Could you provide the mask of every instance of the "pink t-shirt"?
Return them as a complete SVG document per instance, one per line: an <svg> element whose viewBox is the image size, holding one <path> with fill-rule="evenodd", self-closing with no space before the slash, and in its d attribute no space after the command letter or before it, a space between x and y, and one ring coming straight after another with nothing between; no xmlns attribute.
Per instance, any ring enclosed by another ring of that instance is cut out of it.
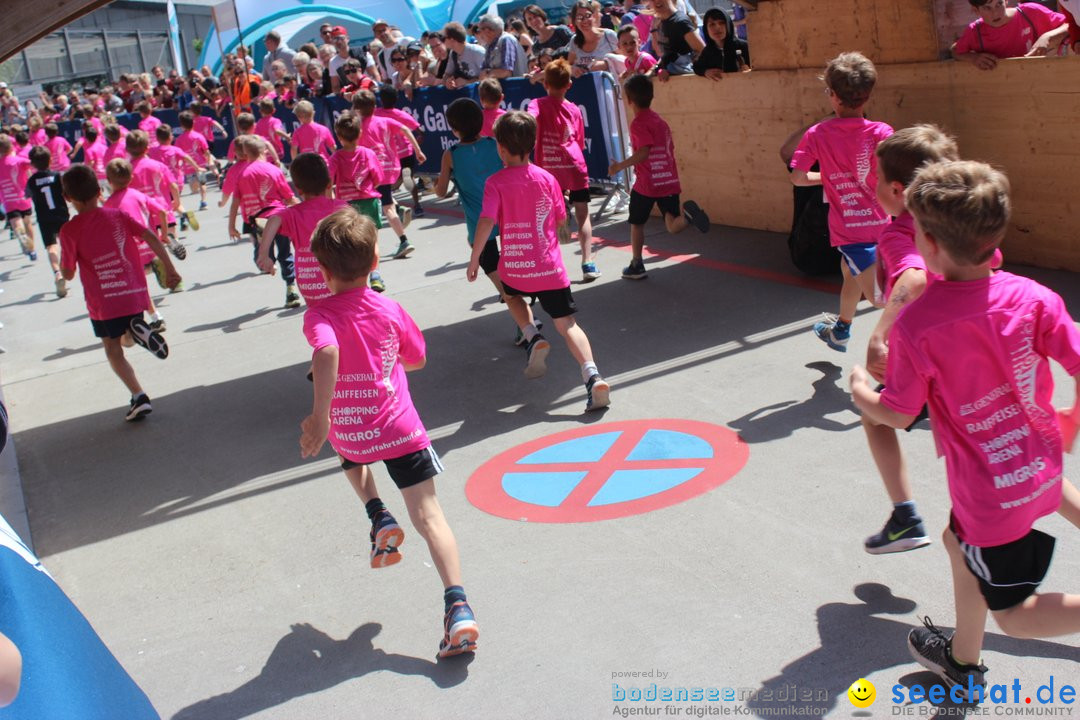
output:
<svg viewBox="0 0 1080 720"><path fill-rule="evenodd" d="M140 260L137 240L145 228L121 210L100 207L77 215L63 225L59 234L61 249L61 267L69 272L77 269L84 292L88 312L91 319L100 321L142 313L150 306L143 265Z"/></svg>
<svg viewBox="0 0 1080 720"><path fill-rule="evenodd" d="M382 117L387 117L397 121L411 131L416 131L420 126L416 119L408 112L397 108L388 109L380 108L375 108L374 115ZM393 144L399 158L404 158L414 154L414 150L411 143L401 134L399 133L394 135L394 139Z"/></svg>
<svg viewBox="0 0 1080 720"><path fill-rule="evenodd" d="M210 163L210 158L209 145L204 136L193 130L185 132L178 136L174 142L176 146L185 152L201 167L206 168Z"/></svg>
<svg viewBox="0 0 1080 720"><path fill-rule="evenodd" d="M891 220L882 231L879 237L877 249L878 253L877 284L882 290L884 299L888 300L896 281L906 270L915 269L927 272L928 280L931 275L927 270L926 263L916 248L914 220L911 214L905 210L900 216Z"/></svg>
<svg viewBox="0 0 1080 720"><path fill-rule="evenodd" d="M172 209L172 194L170 186L173 182L171 173L165 164L148 157L143 157L132 160L132 178L130 187L158 199L168 207L168 224L172 224L176 221Z"/></svg>
<svg viewBox="0 0 1080 720"><path fill-rule="evenodd" d="M336 148L336 143L329 129L318 123L312 122L306 124L302 124L294 130L291 136L291 145L294 156L304 152L316 152L322 155L327 162Z"/></svg>
<svg viewBox="0 0 1080 720"><path fill-rule="evenodd" d="M29 143L33 146L40 146L45 145L48 140L48 138L44 128L40 128L29 133Z"/></svg>
<svg viewBox="0 0 1080 720"><path fill-rule="evenodd" d="M102 206L108 208L120 210L145 228L150 229L158 226L161 212L168 212L168 207L159 199L151 197L135 189L129 187L112 193ZM137 241L141 264L145 266L155 257L155 253L140 237Z"/></svg>
<svg viewBox="0 0 1080 720"><path fill-rule="evenodd" d="M173 181L177 184L179 189L183 185L186 170L191 168L186 162L187 154L183 150L175 145L160 145L149 150L148 155L164 165L169 169Z"/></svg>
<svg viewBox="0 0 1080 720"><path fill-rule="evenodd" d="M31 171L31 164L29 160L12 153L0 158L0 198L6 211L22 211L31 210L32 202L26 195L26 188L28 177Z"/></svg>
<svg viewBox="0 0 1080 720"><path fill-rule="evenodd" d="M627 60L625 63L625 69L640 74L646 74L653 67L657 64L656 58L649 53L641 51L634 61Z"/></svg>
<svg viewBox="0 0 1080 720"><path fill-rule="evenodd" d="M329 169L336 196L346 201L381 197L377 188L381 183L381 169L378 157L370 148L358 146L353 150L340 149L335 152L329 161Z"/></svg>
<svg viewBox="0 0 1080 720"><path fill-rule="evenodd" d="M126 145L123 139L122 139L106 147L104 159L106 165L113 159L118 158L127 159Z"/></svg>
<svg viewBox="0 0 1080 720"><path fill-rule="evenodd" d="M288 237L292 241L297 286L307 305L311 307L331 295L323 277L317 261L310 249L311 238L318 223L327 216L347 205L344 200L318 196L286 208L279 215L281 222L280 233Z"/></svg>
<svg viewBox="0 0 1080 720"><path fill-rule="evenodd" d="M62 172L71 166L71 161L68 154L72 149L72 145L62 136L58 135L48 140L44 146L51 152L50 165L50 170L58 172Z"/></svg>
<svg viewBox="0 0 1080 720"><path fill-rule="evenodd" d="M1051 399L1054 385L1047 357L1060 362L1068 375L1080 374L1080 334L1058 295L1029 279L1001 271L987 278L964 282L936 281L900 315L890 334L890 354L882 405L900 413L914 416L927 401L939 456L944 456L958 536L967 543L981 547L1001 545L1022 538L1038 518L1057 511L1062 493L1062 441Z"/></svg>
<svg viewBox="0 0 1080 720"><path fill-rule="evenodd" d="M558 243L557 228L567 217L561 186L550 173L532 164L504 168L490 176L485 185L480 218L492 218L501 230L501 255L498 269L501 280L516 290L526 292L556 290L569 287L569 280Z"/></svg>
<svg viewBox="0 0 1080 720"><path fill-rule="evenodd" d="M279 158L283 156L284 148L281 138L276 131L284 129L283 123L277 117L271 116L263 116L256 123L255 130L255 134L263 138L272 145Z"/></svg>
<svg viewBox="0 0 1080 720"><path fill-rule="evenodd" d="M240 160L231 166L225 175L222 184L222 192L225 197L236 194L238 181L243 169L250 163L246 160Z"/></svg>
<svg viewBox="0 0 1080 720"><path fill-rule="evenodd" d="M819 163L825 196L830 206L829 215L830 242L833 247L849 244L876 242L882 226L889 221L876 199L876 145L893 133L893 129L886 123L870 121L862 118L832 118L817 124L807 130L793 156L791 167L808 172L815 162Z"/></svg>
<svg viewBox="0 0 1080 720"><path fill-rule="evenodd" d="M211 117L202 115L196 115L193 120L193 131L202 135L208 143L214 142L214 121Z"/></svg>
<svg viewBox="0 0 1080 720"><path fill-rule="evenodd" d="M359 144L374 151L379 160L381 168L382 184L394 185L400 176L401 168L395 148L395 137L400 136L399 129L404 126L392 118L373 115L362 120L363 129Z"/></svg>
<svg viewBox="0 0 1080 720"><path fill-rule="evenodd" d="M151 115L141 119L138 123L138 129L145 131L152 142L156 142L155 131L163 122L156 117Z"/></svg>
<svg viewBox="0 0 1080 720"><path fill-rule="evenodd" d="M83 146L83 150L84 162L92 168L99 180L106 178L105 167L106 162L105 158L108 148L107 144L99 139L98 141L91 144Z"/></svg>
<svg viewBox="0 0 1080 720"><path fill-rule="evenodd" d="M1020 57L1026 55L1038 37L1066 23L1065 16L1036 3L1021 3L1012 19L1000 27L993 27L985 23L981 18L970 24L956 43L955 50L958 55L974 52L985 52L1000 58Z"/></svg>
<svg viewBox="0 0 1080 720"><path fill-rule="evenodd" d="M587 165L584 157L585 131L582 115L577 106L570 102L554 100L551 96L531 100L527 111L537 119L537 132L534 156L537 165L551 173L565 192L588 188Z"/></svg>
<svg viewBox="0 0 1080 720"><path fill-rule="evenodd" d="M256 160L248 163L238 175L236 189L244 219L250 222L257 214L261 217L271 217L285 207L286 201L294 197L293 193L282 171L277 167L263 160ZM269 208L270 212L260 212ZM235 166L229 174L235 171Z"/></svg>
<svg viewBox="0 0 1080 720"><path fill-rule="evenodd" d="M504 115L507 111L500 107L488 108L483 109L483 122L480 137L493 137L493 126L495 122L500 116Z"/></svg>
<svg viewBox="0 0 1080 720"><path fill-rule="evenodd" d="M25 145L20 146L16 144L16 154L22 157L29 159L29 154L33 147L29 142Z"/></svg>
<svg viewBox="0 0 1080 720"><path fill-rule="evenodd" d="M634 151L646 146L650 148L647 158L635 166L635 179L633 190L642 195L653 198L665 197L682 193L674 153L674 144L669 125L655 112L650 109L644 109L637 112L630 124L631 143Z"/></svg>
<svg viewBox="0 0 1080 720"><path fill-rule="evenodd" d="M403 364L419 362L425 357L426 347L422 333L404 309L390 298L365 288L358 288L331 296L306 310L304 321L305 336L312 348L337 347L339 352L338 373L330 414L329 442L338 454L349 460L364 464L405 456L428 447L430 443L411 398Z"/></svg>

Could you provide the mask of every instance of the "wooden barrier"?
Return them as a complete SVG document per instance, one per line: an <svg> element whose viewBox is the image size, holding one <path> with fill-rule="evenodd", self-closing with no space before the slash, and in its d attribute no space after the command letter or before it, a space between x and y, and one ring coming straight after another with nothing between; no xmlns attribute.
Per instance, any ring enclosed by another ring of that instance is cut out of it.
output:
<svg viewBox="0 0 1080 720"><path fill-rule="evenodd" d="M935 123L957 138L963 157L987 161L1007 171L1013 188L1014 215L1004 248L1008 261L1080 271L1080 112L1080 57L1003 60L995 71L980 71L969 64L950 61L879 65L879 81L867 109L869 117L900 128L918 123ZM684 197L696 199L717 223L782 232L791 228L791 185L777 150L794 130L818 120L831 111L820 80L822 66L811 69L762 71L726 76L720 82L694 77L676 77L665 83L657 82L654 109L672 125ZM771 4L762 2L760 14ZM758 48L753 55L757 66Z"/></svg>

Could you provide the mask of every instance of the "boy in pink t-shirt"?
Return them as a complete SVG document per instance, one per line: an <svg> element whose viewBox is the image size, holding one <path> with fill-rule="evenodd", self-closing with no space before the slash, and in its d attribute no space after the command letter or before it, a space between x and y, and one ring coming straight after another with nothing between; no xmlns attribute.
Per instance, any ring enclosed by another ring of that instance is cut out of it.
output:
<svg viewBox="0 0 1080 720"><path fill-rule="evenodd" d="M83 162L93 169L100 182L104 181L106 177L105 170L106 162L105 157L108 147L101 135L96 127L88 123L84 126L83 137L77 141L75 150L82 149L83 153Z"/></svg>
<svg viewBox="0 0 1080 720"><path fill-rule="evenodd" d="M181 281L164 248L153 233L120 210L99 207L100 187L93 170L81 163L67 171L62 178L64 194L78 213L60 229L61 269L64 279L71 282L78 270L95 336L101 338L110 366L131 393L131 401L124 420L131 421L140 420L152 411L150 400L141 387L133 369L124 356L124 337L128 338L163 359L168 356L168 347L163 337L149 327L143 316L149 300L137 243L140 238L150 246L166 268L167 283L172 287Z"/></svg>
<svg viewBox="0 0 1080 720"><path fill-rule="evenodd" d="M637 29L632 23L621 27L617 32L618 46L621 53L625 58L625 69L619 78L624 82L634 75L639 74L649 74L650 70L657 64L657 60L651 54L640 50L640 36Z"/></svg>
<svg viewBox="0 0 1080 720"><path fill-rule="evenodd" d="M137 127L147 134L151 147L157 144L155 132L158 126L162 124L161 120L152 115L152 108L149 102L143 101L136 105L135 109L140 116Z"/></svg>
<svg viewBox="0 0 1080 720"><path fill-rule="evenodd" d="M45 125L47 139L44 145L51 153L51 170L62 173L71 166L71 156L73 152L72 146L63 136L59 135L58 124L50 122Z"/></svg>
<svg viewBox="0 0 1080 720"><path fill-rule="evenodd" d="M281 140L290 141L290 136L284 129L283 123L275 115L276 107L272 99L261 99L258 104L260 116L255 125L255 133L266 140L274 150L278 157L284 157L284 146Z"/></svg>
<svg viewBox="0 0 1080 720"><path fill-rule="evenodd" d="M26 194L26 186L31 167L31 160L15 154L11 136L0 133L0 202L3 206L4 214L19 241L22 251L32 261L37 259L34 242L34 231L30 219L32 215L32 201Z"/></svg>
<svg viewBox="0 0 1080 720"><path fill-rule="evenodd" d="M323 156L324 160L329 161L331 155L336 149L336 143L330 131L322 125L314 122L314 106L308 101L304 100L297 103L293 110L300 124L293 132L290 141L293 153L316 152Z"/></svg>
<svg viewBox="0 0 1080 720"><path fill-rule="evenodd" d="M500 82L493 78L488 78L478 83L477 92L483 114L483 122L480 133L480 137L494 137L492 129L495 121L507 112L501 106L504 96Z"/></svg>
<svg viewBox="0 0 1080 720"><path fill-rule="evenodd" d="M167 247L178 260L186 259L186 247L177 239L175 210L181 209L179 198L179 189L174 180L172 172L162 163L148 157L149 139L143 130L136 130L129 133L125 139L125 145L133 171L131 186L147 195L158 199L169 208L167 216L168 225L165 231L168 237Z"/></svg>
<svg viewBox="0 0 1080 720"><path fill-rule="evenodd" d="M527 358L525 374L529 378L541 378L546 372L545 360L551 346L539 332L525 296L534 296L550 316L572 355L579 364L587 395L586 412L609 406L610 385L599 375L588 338L573 316L577 311L558 241L557 227L567 219L561 187L551 174L529 162L529 155L536 143L537 123L531 114L514 110L501 117L494 127L499 155L506 167L489 177L484 187L483 205L476 227L467 278L472 283L479 274L481 256L494 228L498 225L501 235L501 252L498 269L507 308L521 331L526 343Z"/></svg>
<svg viewBox="0 0 1080 720"><path fill-rule="evenodd" d="M579 230L578 235L582 261L581 268L584 282L591 282L602 275L592 260L592 231L588 205L590 197L587 167L584 156L585 140L584 122L579 107L564 99L572 83L570 63L560 59L549 64L545 70L543 84L549 96L531 101L527 111L537 119L537 137L534 157L537 165L553 175L573 206ZM567 225L560 232L560 240L569 241L569 230Z"/></svg>
<svg viewBox="0 0 1080 720"><path fill-rule="evenodd" d="M1080 492L1062 476L1062 438L1052 400L1053 380L1048 359L1057 360L1077 383L1071 418L1080 416L1080 333L1057 294L1029 279L993 270L994 252L1006 234L1011 213L1008 181L1003 174L980 162L949 161L922 167L905 193L906 205L916 221L916 243L929 271L942 276L899 316L890 334L886 389L878 393L863 367L855 366L850 379L854 403L874 421L898 428L908 427L927 402L938 452L944 457L953 511L942 538L951 560L957 628L951 637L928 621L908 634L908 646L917 661L946 680L953 702L980 702L985 699L986 669L980 659L987 611L1007 635L1024 638L1047 637L1080 632L1080 595L1037 594L1051 560L1055 539L1031 527L1039 519L1056 511L1080 527Z"/></svg>
<svg viewBox="0 0 1080 720"><path fill-rule="evenodd" d="M849 52L840 55L828 63L824 77L828 96L836 117L822 121L807 130L793 156L790 175L792 183L798 186L823 185L829 208L830 242L842 255L841 269L843 278L838 316L827 315L826 319L813 325L813 332L833 350L845 352L858 302L864 296L873 303L875 299L874 281L876 274L876 240L888 219L876 200L876 160L874 149L880 141L892 134L892 128L887 124L864 119L864 109L878 77L873 63L860 53ZM820 165L820 172L809 171L816 162Z"/></svg>
<svg viewBox="0 0 1080 720"><path fill-rule="evenodd" d="M121 130L121 126L113 124L105 126L104 136L107 142L103 160L107 165L111 160L119 158L127 160L126 142L124 134Z"/></svg>
<svg viewBox="0 0 1080 720"><path fill-rule="evenodd" d="M680 202L681 187L674 155L674 145L669 125L651 107L654 91L652 80L648 75L631 75L624 85L626 97L633 113L630 129L633 153L624 160L611 164L608 175L614 176L630 167L635 167L635 180L630 196L629 217L632 257L630 264L623 270L622 278L637 280L644 279L648 276L643 261L644 241L644 227L655 205L659 207L669 233L680 233L692 224L701 232L707 232L710 227L709 217L694 201Z"/></svg>
<svg viewBox="0 0 1080 720"><path fill-rule="evenodd" d="M216 167L211 154L209 144L203 135L194 129L194 115L187 110L179 114L179 121L182 132L176 139L174 144L192 158L199 170L186 174L184 180L188 181L193 192L198 192L200 196L199 211L205 210L207 206L206 197L206 182L208 173L217 174Z"/></svg>
<svg viewBox="0 0 1080 720"><path fill-rule="evenodd" d="M423 180L416 176L419 162L411 144L403 135L397 135L392 146L396 149L400 167L400 180L410 192L413 200L413 216L422 218L425 214L420 202L420 194L424 187ZM379 97L382 107L376 107L374 115L395 120L413 133L419 143L423 140L423 132L419 123L409 112L396 108L399 92L393 85L385 84L379 88Z"/></svg>
<svg viewBox="0 0 1080 720"><path fill-rule="evenodd" d="M328 439L341 459L342 468L371 520L371 568L381 568L400 562L404 533L380 498L370 465L381 460L402 494L410 518L429 548L430 556L444 586L444 628L437 655L442 658L476 650L479 629L463 588L457 543L435 495L434 477L443 470L412 401L405 373L425 367L425 341L418 327L402 307L386 296L369 290L367 275L378 262L377 231L370 219L349 208L340 209L320 222L310 243L332 296L307 309L304 319L304 334L314 351L312 365L314 400L311 414L302 422L301 450L303 458L316 455Z"/></svg>
<svg viewBox="0 0 1080 720"><path fill-rule="evenodd" d="M172 127L163 123L156 128L155 135L158 146L149 148L148 155L167 167L177 188L178 197L183 187L186 174L185 169L196 173L201 169L198 163L183 150L175 145ZM186 225L190 224L192 229L198 231L200 226L194 211L185 210L181 201L178 210L178 215L181 233L186 230Z"/></svg>
<svg viewBox="0 0 1080 720"><path fill-rule="evenodd" d="M378 229L382 220L380 193L378 186L382 184L382 173L379 160L372 149L357 144L363 130L359 118L351 112L344 112L335 123L335 133L343 146L333 154L329 163L329 172L336 197L345 201L357 211L371 219ZM385 283L378 270L372 270L370 277L371 288L379 292L385 292Z"/></svg>
<svg viewBox="0 0 1080 720"><path fill-rule="evenodd" d="M1014 8L1008 7L1003 0L969 0L970 4L980 17L970 24L950 49L955 60L974 63L979 69L991 70L996 67L998 59L1050 55L1057 52L1061 44L1070 35L1066 16L1035 2L1021 3Z"/></svg>

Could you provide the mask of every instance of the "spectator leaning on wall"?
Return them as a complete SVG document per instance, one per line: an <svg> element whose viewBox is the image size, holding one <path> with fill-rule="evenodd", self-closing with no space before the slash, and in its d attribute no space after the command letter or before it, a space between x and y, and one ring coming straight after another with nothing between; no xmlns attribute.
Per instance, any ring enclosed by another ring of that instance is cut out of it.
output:
<svg viewBox="0 0 1080 720"><path fill-rule="evenodd" d="M467 35L463 25L456 22L451 22L443 29L444 43L449 51L449 59L445 70L446 86L452 89L478 80L485 58L485 49L478 45L466 42Z"/></svg>
<svg viewBox="0 0 1080 720"><path fill-rule="evenodd" d="M1014 8L1007 7L1006 0L968 0L980 17L968 26L952 47L952 53L955 60L974 63L979 69L993 70L1000 58L1045 56L1056 52L1070 31L1065 16L1036 3L1022 3Z"/></svg>
<svg viewBox="0 0 1080 720"><path fill-rule="evenodd" d="M478 23L478 38L486 48L480 79L493 78L498 79L523 76L528 69L528 61L520 44L515 36L506 32L502 18L493 14L488 14L481 17Z"/></svg>

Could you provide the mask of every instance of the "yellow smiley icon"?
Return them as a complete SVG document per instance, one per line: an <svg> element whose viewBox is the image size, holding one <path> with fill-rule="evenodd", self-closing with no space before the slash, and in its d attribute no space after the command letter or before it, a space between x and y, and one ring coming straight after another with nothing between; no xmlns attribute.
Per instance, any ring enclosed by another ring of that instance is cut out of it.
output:
<svg viewBox="0 0 1080 720"><path fill-rule="evenodd" d="M873 684L864 678L860 678L849 687L847 694L852 705L859 708L865 708L870 706L876 698L876 690Z"/></svg>

